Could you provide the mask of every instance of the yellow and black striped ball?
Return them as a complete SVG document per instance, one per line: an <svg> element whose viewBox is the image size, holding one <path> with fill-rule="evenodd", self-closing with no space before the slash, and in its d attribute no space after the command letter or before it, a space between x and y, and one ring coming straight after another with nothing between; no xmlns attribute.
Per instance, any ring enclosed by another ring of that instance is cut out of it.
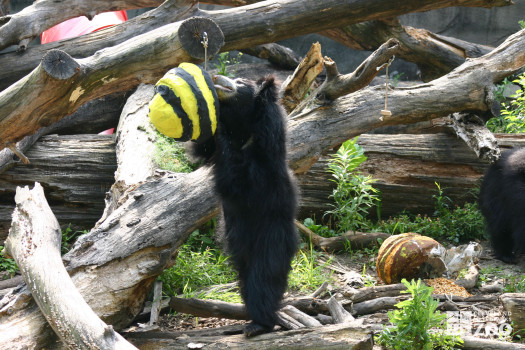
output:
<svg viewBox="0 0 525 350"><path fill-rule="evenodd" d="M196 141L205 140L214 135L217 126L218 104L218 97L211 78L209 74L198 66L190 63L181 63L178 67L170 70L158 81L155 87L155 93L149 105L149 118L154 125L161 133L178 141L187 141L192 140Z"/></svg>

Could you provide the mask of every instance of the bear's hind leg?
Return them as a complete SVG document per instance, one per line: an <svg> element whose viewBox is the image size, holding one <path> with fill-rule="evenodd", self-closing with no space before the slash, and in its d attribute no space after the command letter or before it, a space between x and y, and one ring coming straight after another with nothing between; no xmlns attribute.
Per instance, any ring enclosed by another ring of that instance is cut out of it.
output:
<svg viewBox="0 0 525 350"><path fill-rule="evenodd" d="M253 336L272 331L274 326L277 322L277 311L280 307L282 297L287 287L287 279L290 268L290 263L293 255L287 254L282 251L278 254L266 254L261 251L250 265L242 285L245 305L252 321L244 330L244 334L248 337ZM267 250L281 250L275 246Z"/></svg>
<svg viewBox="0 0 525 350"><path fill-rule="evenodd" d="M510 230L506 229L502 229L496 234L491 234L491 241L493 250L496 258L506 263L515 264L517 261L516 257L514 253L515 241Z"/></svg>

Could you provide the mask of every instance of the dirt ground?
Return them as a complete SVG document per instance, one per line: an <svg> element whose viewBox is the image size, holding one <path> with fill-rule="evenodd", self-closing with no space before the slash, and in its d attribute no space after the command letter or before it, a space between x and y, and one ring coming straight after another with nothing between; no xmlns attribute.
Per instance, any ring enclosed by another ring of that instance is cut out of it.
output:
<svg viewBox="0 0 525 350"><path fill-rule="evenodd" d="M333 256L327 267L327 273L332 273L333 280L326 294L332 295L343 289L348 281L348 274L366 276L365 281L379 285L383 283L378 278L375 268L375 262L376 256L368 256L360 251L352 254L338 254ZM478 285L488 285L496 283L503 285L508 281L508 276L520 277L525 274L525 256L521 258L518 264L514 265L506 264L493 258L489 242L480 242L483 250L478 262L481 271ZM194 317L190 315L180 314L168 314L162 315L158 325L162 331L183 331L203 329L245 324L247 321L232 320L215 318ZM472 306L473 320L473 327L477 332L476 336L494 338L495 334L488 332L484 328L489 323L496 323L500 325L508 322L502 306L497 301L490 303L477 303ZM386 310L383 312L365 316L365 324L388 325L388 317ZM476 288L470 291L473 295L497 295L501 293L486 294L481 292ZM460 306L461 310L471 310L470 306Z"/></svg>

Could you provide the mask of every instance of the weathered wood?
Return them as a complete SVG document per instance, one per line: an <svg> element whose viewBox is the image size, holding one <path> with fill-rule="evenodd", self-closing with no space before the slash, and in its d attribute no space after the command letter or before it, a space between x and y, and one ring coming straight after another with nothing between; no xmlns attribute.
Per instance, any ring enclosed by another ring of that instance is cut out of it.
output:
<svg viewBox="0 0 525 350"><path fill-rule="evenodd" d="M17 142L25 136L33 133L41 126L49 125L75 110L86 101L114 92L131 89L141 83L155 83L164 72L184 61L195 62L182 48L177 32L181 22L176 22L151 31L77 61L69 59L61 64L79 67L68 80L53 80L41 63L27 76L0 93L0 148L4 148L6 142ZM389 17L415 11L422 11L454 5L483 5L508 4L508 0L490 1L473 0L405 1L401 7L390 1L383 0L376 6L382 6L381 11L375 11L375 7L363 6L359 3L349 3L344 0L319 1L315 0L295 0L275 1L267 0L262 6L258 4L226 10L194 13L209 17L215 21L224 34L226 42L222 50L227 51L249 47L303 34L372 19L378 16ZM459 99L456 104L449 105L443 114L450 114L451 108L469 108L478 109L483 103L472 104L472 99L480 100L479 84L493 84L495 77L474 83L465 78L463 84L455 84L457 90L446 88L456 96L458 87L464 95L471 96L467 101ZM513 57L513 62L503 61L507 64L517 65L525 54L518 36L506 45L518 43L506 57ZM498 71L498 81L510 73ZM521 68L522 64L513 68L507 67L511 72ZM478 95L464 93L472 90L479 91ZM29 101L22 107L18 104L20 100ZM425 88L419 88L418 93L425 95ZM499 56L495 53L495 57L501 67ZM241 15L249 20L239 21ZM194 7L189 5L185 7L188 11ZM487 74L495 74L489 68ZM391 119L384 124L393 124ZM465 85L471 87L465 90Z"/></svg>
<svg viewBox="0 0 525 350"><path fill-rule="evenodd" d="M212 190L209 168L202 168L190 174L166 174L148 178L123 197L116 209L90 233L81 237L70 252L64 258L72 277L90 305L104 320L118 328L127 325L138 312L152 283L165 267L170 264L176 251L192 231L206 222L217 213L217 199ZM299 115L289 121L290 144L289 153L291 166L298 172L305 171L321 153L351 137L377 125L388 125L398 123L408 123L436 117L459 108L486 109L485 91L496 79L517 69L516 65L525 63L524 30L506 40L501 46L482 58L470 60L453 72L437 81L405 90L401 93L393 92L394 97L406 103L393 106L394 115L391 119L380 122L376 121L378 114L363 110L362 106L382 107L376 100L376 91L371 87L355 93L350 97L341 97L326 106ZM19 312L15 317L8 316L0 320L2 327L15 327L21 323ZM43 340L18 328L18 334L28 341L37 344ZM24 319L35 318L35 311L28 311L23 307ZM17 342L8 335L5 343L11 345ZM22 295L16 295L10 302L21 302ZM9 306L1 304L0 314ZM429 101L433 101L432 110L428 110ZM435 94L443 95L436 103ZM113 52L114 48L106 50L107 55ZM137 39L137 44L144 43Z"/></svg>
<svg viewBox="0 0 525 350"><path fill-rule="evenodd" d="M387 310L394 309L396 304L397 304L403 299L399 297L380 297L371 300L365 301L358 303L354 303L352 306L352 314L355 316L370 314L375 313L382 310Z"/></svg>
<svg viewBox="0 0 525 350"><path fill-rule="evenodd" d="M263 59L267 59L273 65L277 67L285 69L294 70L300 62L301 58L290 49L281 45L274 43L270 43L248 48L242 49L241 52Z"/></svg>
<svg viewBox="0 0 525 350"><path fill-rule="evenodd" d="M307 327L320 327L322 326L320 322L314 318L299 310L293 306L291 305L286 305L280 310L285 313L289 316L298 321L302 324Z"/></svg>
<svg viewBox="0 0 525 350"><path fill-rule="evenodd" d="M209 331L197 332L191 332L188 337L179 335L175 337L165 334L152 333L147 337L139 335L125 334L128 340L140 348L155 350L166 349L189 349L192 345L212 349L240 349L244 350L261 349L303 349L307 348L316 349L343 349L368 350L373 348L372 332L364 329L346 324L339 324L313 328L302 328L291 331L282 331L269 333L247 339L242 335L226 335L220 334L201 336L200 333L209 333Z"/></svg>
<svg viewBox="0 0 525 350"><path fill-rule="evenodd" d="M351 296L353 303L358 303L373 299L384 297L389 297L396 296L400 295L402 291L406 290L406 286L401 283L396 284L387 285L379 286L361 288Z"/></svg>
<svg viewBox="0 0 525 350"><path fill-rule="evenodd" d="M343 250L345 247L349 246L353 249L362 249L366 247L369 248L379 245L379 240L383 240L391 236L388 234L376 232L371 233L353 232L348 232L340 236L332 237L328 238L320 236L314 233L304 225L297 220L295 223L300 233L313 243L315 247L330 252Z"/></svg>
<svg viewBox="0 0 525 350"><path fill-rule="evenodd" d="M451 117L452 127L458 137L465 141L478 157L491 163L492 163L498 160L500 156L500 151L495 137L492 132L485 127L485 122L479 117L475 115L466 113L454 113Z"/></svg>
<svg viewBox="0 0 525 350"><path fill-rule="evenodd" d="M489 339L481 339L471 336L464 336L462 338L464 342L460 349L477 350L481 349L486 350L514 350L525 349L525 344L514 343Z"/></svg>
<svg viewBox="0 0 525 350"><path fill-rule="evenodd" d="M73 230L80 229L89 229L96 223L104 209L104 197L114 180L114 173L116 166L114 138L110 135L76 135L64 136L50 135L44 137L27 152L27 156L31 159L31 164L27 165L18 164L12 168L0 174L0 243L6 238L10 223L11 214L14 208L14 195L16 187L31 184L37 181L41 183L45 190L51 207L62 227L66 227L71 224Z"/></svg>
<svg viewBox="0 0 525 350"><path fill-rule="evenodd" d="M57 133L58 134L97 134L105 130L115 127L118 123L119 117L123 107L129 94L128 92L121 92L109 95L90 101L83 105L74 113L49 126L38 129L34 135L27 136L16 144L17 149L24 153L39 139L45 135ZM0 150L0 174L12 166L20 162L9 149Z"/></svg>
<svg viewBox="0 0 525 350"><path fill-rule="evenodd" d="M345 310L340 302L333 296L328 300L327 305L330 313L335 323L346 323L354 321L356 319L349 312Z"/></svg>
<svg viewBox="0 0 525 350"><path fill-rule="evenodd" d="M291 143L290 152L296 155L292 167L298 174L307 171L323 151L343 142L351 137L362 134L378 127L397 124L407 124L449 115L458 110L474 110L485 111L491 108L490 93L493 85L509 72L519 68L525 64L525 46L525 40L519 39L525 36L525 29L511 36L499 47L483 57L469 60L447 75L428 83L411 87L395 89L389 93L389 109L392 113L391 117L379 118L379 113L384 107L384 87L368 87L352 94L335 100L328 104L321 104L316 108L311 105L302 113L296 109L289 125ZM340 139L329 135L335 130L348 130L347 134L340 133ZM325 124L318 124L318 118L331 121ZM431 105L432 113L426 109ZM506 69L502 69L501 63L505 64Z"/></svg>
<svg viewBox="0 0 525 350"><path fill-rule="evenodd" d="M479 57L489 52L494 48L483 45L476 44L453 38L446 37L423 29L402 26L398 18L392 18L383 20L364 22L327 30L319 33L348 47L359 50L373 51L389 39L394 38L401 44L396 56L410 62L417 64L421 72L421 80L430 81L448 73L458 66L464 63L465 59Z"/></svg>
<svg viewBox="0 0 525 350"><path fill-rule="evenodd" d="M321 46L318 42L312 44L310 49L300 63L294 70L293 74L289 76L281 86L282 97L281 98L281 103L288 114L303 100L303 98L309 90L313 82L316 78L324 69L324 63L321 50Z"/></svg>
<svg viewBox="0 0 525 350"><path fill-rule="evenodd" d="M396 54L399 49L399 43L394 39L389 39L376 50L351 73L343 75L339 73L335 62L326 59L325 62L327 77L325 81L312 95L309 99L332 100L337 98L354 92L368 85L372 80L380 71L387 62Z"/></svg>
<svg viewBox="0 0 525 350"><path fill-rule="evenodd" d="M215 317L232 319L243 320L248 320L249 318L244 306L245 305L213 300L205 300L193 298L187 298L171 297L169 305L171 309L178 312L189 314L199 317Z"/></svg>
<svg viewBox="0 0 525 350"><path fill-rule="evenodd" d="M525 327L525 293L506 293L501 295L500 295L499 299L508 315L514 329L517 330L523 330Z"/></svg>
<svg viewBox="0 0 525 350"><path fill-rule="evenodd" d="M380 190L382 195L381 216L385 218L406 211L423 214L431 214L435 211L433 197L437 192L435 182L439 183L448 197L452 199L453 203L459 205L475 200L474 193L468 192L479 186L479 181L488 167L489 163L478 158L475 153L464 142L453 135L445 134L400 134L396 135L382 134L364 134L359 137L358 144L362 146L368 159L359 168L365 174L370 175L378 181L373 185ZM302 203L300 216L321 219L326 211L331 210L333 201L329 198L335 185L327 171L329 156L322 156L305 175L297 177L301 187ZM500 148L525 147L525 135L494 134ZM370 214L375 218L375 211L371 209Z"/></svg>
<svg viewBox="0 0 525 350"><path fill-rule="evenodd" d="M33 189L17 187L15 199L17 206L14 212L11 229L5 248L8 255L14 258L34 299L50 325L60 338L68 347L78 349L136 349L110 327L102 322L90 308L75 287L62 263L60 250L61 244L61 231L58 223L45 199L43 188L36 182Z"/></svg>

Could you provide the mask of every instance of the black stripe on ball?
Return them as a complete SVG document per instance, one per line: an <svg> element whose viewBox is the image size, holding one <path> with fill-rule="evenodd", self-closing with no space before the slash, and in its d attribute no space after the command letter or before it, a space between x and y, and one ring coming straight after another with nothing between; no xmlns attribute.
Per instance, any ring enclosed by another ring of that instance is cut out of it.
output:
<svg viewBox="0 0 525 350"><path fill-rule="evenodd" d="M206 101L193 76L181 68L175 68L175 74L183 79L190 87L197 101L198 114L200 127L200 135L197 137L200 139L206 139L212 136L211 121L209 117L209 112L208 107Z"/></svg>
<svg viewBox="0 0 525 350"><path fill-rule="evenodd" d="M165 85L159 85L155 87L155 92L160 94L160 95L173 109L175 113L181 120L182 128L182 136L177 140L186 141L191 140L193 133L193 126L192 122L182 107L180 98L175 95L174 91Z"/></svg>
<svg viewBox="0 0 525 350"><path fill-rule="evenodd" d="M207 85L212 94L214 100L214 104L216 115L217 117L219 114L219 101L217 93L212 79L210 75L205 71L201 68L201 70L203 73L204 78Z"/></svg>

